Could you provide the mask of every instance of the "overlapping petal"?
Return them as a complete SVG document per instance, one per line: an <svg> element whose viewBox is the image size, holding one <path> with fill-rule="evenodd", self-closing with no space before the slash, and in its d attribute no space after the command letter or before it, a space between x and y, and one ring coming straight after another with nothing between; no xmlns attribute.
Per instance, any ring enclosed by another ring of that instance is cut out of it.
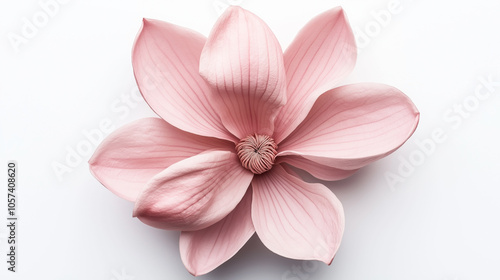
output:
<svg viewBox="0 0 500 280"><path fill-rule="evenodd" d="M182 261L190 273L196 276L208 273L229 259L241 249L241 248L255 232L251 217L251 210L252 192L250 187L243 198L233 211L223 219L210 227L196 231L182 231L180 238L180 250Z"/></svg>
<svg viewBox="0 0 500 280"><path fill-rule="evenodd" d="M314 259L330 264L340 245L344 228L344 213L341 203L331 191L323 185L307 183L285 171L281 166L277 165L270 171L260 176L256 176L252 182L253 195L252 206L252 218L256 232L261 240L271 251L288 258L310 260Z"/></svg>
<svg viewBox="0 0 500 280"><path fill-rule="evenodd" d="M101 183L117 195L133 202L141 190L151 178L174 163L207 150L216 148L232 150L230 142L213 138L198 136L178 129L158 118L145 118L131 123L115 131L100 144L89 161L90 170Z"/></svg>
<svg viewBox="0 0 500 280"><path fill-rule="evenodd" d="M209 99L211 89L199 74L198 70L201 51L206 41L205 37L191 30L168 23L156 20L144 19L142 28L136 40L132 55L132 61L136 80L142 94L152 109L165 120L178 128L195 134L214 137L234 141L234 138L224 127Z"/></svg>
<svg viewBox="0 0 500 280"><path fill-rule="evenodd" d="M279 108L286 102L286 82L282 50L276 38L267 25L259 18L253 14L239 7L232 6L219 18L211 32L203 49L200 61L200 73L214 89L214 94L211 99L217 107L222 121L227 129L240 139L255 133L267 135L272 135L274 128L274 120Z"/></svg>
<svg viewBox="0 0 500 280"><path fill-rule="evenodd" d="M176 230L199 230L215 224L229 214L236 206L244 195L253 177L253 173L243 168L234 152L226 151L208 151L176 163L154 177L139 195L134 208L134 216L138 217L141 221L151 226L163 229Z"/></svg>
<svg viewBox="0 0 500 280"><path fill-rule="evenodd" d="M346 16L341 7L337 7L321 14L311 20L298 34L294 40L284 53L284 62L287 78L287 93L288 99L286 104L276 118L274 140L279 143L294 130L307 115L319 95L333 88L352 71L355 65L357 52L354 36Z"/></svg>
<svg viewBox="0 0 500 280"><path fill-rule="evenodd" d="M345 170L328 166L312 161L300 156L288 155L290 156L279 157L277 161L279 163L283 162L291 165L295 167L306 171L313 176L319 179L329 181L335 181L344 179L350 176L355 173L358 169L352 170Z"/></svg>
<svg viewBox="0 0 500 280"><path fill-rule="evenodd" d="M294 132L280 144L280 152L277 156L298 155L315 162L332 167L347 170L354 170L366 165L391 153L403 144L415 130L419 120L419 112L409 98L396 88L380 84L365 83L343 86L329 91L321 96L317 101L306 118Z"/></svg>

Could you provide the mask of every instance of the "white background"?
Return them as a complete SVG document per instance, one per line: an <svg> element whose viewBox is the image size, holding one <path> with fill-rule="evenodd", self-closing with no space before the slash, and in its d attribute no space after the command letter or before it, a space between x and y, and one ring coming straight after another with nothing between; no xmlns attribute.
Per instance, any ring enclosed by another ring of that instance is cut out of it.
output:
<svg viewBox="0 0 500 280"><path fill-rule="evenodd" d="M178 248L178 233L153 229L131 217L133 204L117 197L99 184L89 173L87 161L95 147L84 134L96 132L102 122L110 124L115 128L139 118L153 115L146 103L136 98L137 91L131 68L131 48L143 17L160 19L191 28L207 35L218 16L217 6L236 3L260 16L273 29L284 50L303 25L314 16L332 7L343 6L357 35L360 52L355 70L345 83L365 81L386 83L398 87L412 99L421 112L420 125L411 139L394 154L363 169L350 178L339 182L326 183L343 203L346 215L346 229L342 245L332 265L286 259L272 253L254 236L234 258L201 279L316 279L445 280L500 279L500 166L499 161L500 85L500 2L496 0L461 1L399 0L353 1L308 1L220 0L192 1L70 0L48 15L37 0L10 1L2 0L0 6L0 239L0 279L65 279L124 280L193 279L181 263ZM4 261L7 247L6 208L6 167L8 159L18 162L18 273L8 272ZM37 29L22 35L27 21L38 24ZM388 9L388 5L394 5L389 18L380 19L380 11ZM67 166L66 172L58 175L53 168L59 164ZM481 83L481 79L499 81L488 89ZM18 45L11 43L12 36L21 36L25 39ZM435 142L431 136L439 131L443 135ZM106 136L110 130L98 132ZM80 155L71 154L79 148ZM397 182L386 177L399 178Z"/></svg>

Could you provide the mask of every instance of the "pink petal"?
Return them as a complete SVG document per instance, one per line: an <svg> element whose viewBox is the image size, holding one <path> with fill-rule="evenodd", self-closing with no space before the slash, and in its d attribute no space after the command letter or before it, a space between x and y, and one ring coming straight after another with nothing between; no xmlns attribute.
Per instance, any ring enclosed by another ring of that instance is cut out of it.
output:
<svg viewBox="0 0 500 280"><path fill-rule="evenodd" d="M282 162L287 163L295 167L306 171L313 176L319 179L327 181L333 181L345 179L355 173L358 169L352 170L344 170L323 165L307 159L301 156L297 156L289 155L290 156L278 157L277 160L277 164Z"/></svg>
<svg viewBox="0 0 500 280"><path fill-rule="evenodd" d="M236 208L222 220L215 224L207 228L196 231L182 231L180 238L180 249L182 261L190 273L196 276L205 274L211 271L234 256L255 232L252 222L251 215L251 210L252 192L250 187L247 192Z"/></svg>
<svg viewBox="0 0 500 280"><path fill-rule="evenodd" d="M89 162L91 172L103 185L117 195L133 202L141 190L151 178L174 163L207 150L217 148L232 150L233 143L217 139L199 136L178 129L158 118L144 118L129 124L117 130L107 137L98 147Z"/></svg>
<svg viewBox="0 0 500 280"><path fill-rule="evenodd" d="M272 135L274 128L273 122L278 110L286 101L285 75L281 48L277 40L267 25L259 18L253 14L239 7L232 6L219 18L212 31L202 52L200 62L200 73L213 87L215 92L213 98L216 102L217 108L225 127L240 139L255 133L268 135Z"/></svg>
<svg viewBox="0 0 500 280"><path fill-rule="evenodd" d="M323 185L307 183L285 171L281 166L277 165L270 171L260 176L256 176L252 182L253 195L252 206L252 218L256 232L261 240L271 251L287 258L309 260L314 259L330 264L340 245L344 228L344 213L341 203L331 191Z"/></svg>
<svg viewBox="0 0 500 280"><path fill-rule="evenodd" d="M160 21L144 19L142 29L136 39L133 51L132 60L136 80L142 94L150 106L158 115L171 124L181 129L195 134L220 138L233 141L234 137L224 128L218 115L208 99L211 90L198 72L200 54L206 40L203 36L191 30Z"/></svg>
<svg viewBox="0 0 500 280"><path fill-rule="evenodd" d="M154 177L140 194L135 204L134 215L143 222L151 226L163 229L176 230L199 230L212 225L219 221L232 211L244 195L253 177L253 173L243 168L234 152L224 151L208 151L176 163Z"/></svg>
<svg viewBox="0 0 500 280"><path fill-rule="evenodd" d="M294 155L300 155L312 161L332 167L347 170L357 169L391 153L403 144L412 134L416 128L419 120L419 112L409 98L396 88L380 84L363 83L344 86L331 90L321 96L315 104L307 117L295 131L280 144L280 152L277 156Z"/></svg>
<svg viewBox="0 0 500 280"><path fill-rule="evenodd" d="M284 61L287 79L287 102L276 118L274 139L278 144L295 129L307 115L319 95L335 86L353 70L356 61L357 51L354 36L342 7L337 7L321 14L310 21L298 34L294 40L284 53Z"/></svg>

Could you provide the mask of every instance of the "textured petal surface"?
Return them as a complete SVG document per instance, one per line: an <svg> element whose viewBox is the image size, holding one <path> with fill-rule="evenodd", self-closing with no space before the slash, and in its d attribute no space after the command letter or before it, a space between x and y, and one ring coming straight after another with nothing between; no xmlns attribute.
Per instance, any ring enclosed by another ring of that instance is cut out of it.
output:
<svg viewBox="0 0 500 280"><path fill-rule="evenodd" d="M141 30L136 40L133 51L132 60L136 80L143 96L150 106L158 115L171 124L181 129L192 133L234 141L234 137L225 129L218 116L208 99L211 89L198 73L200 54L206 40L203 36L193 31L161 21L145 19Z"/></svg>
<svg viewBox="0 0 500 280"><path fill-rule="evenodd" d="M225 127L240 139L255 133L268 135L272 135L274 128L274 119L279 109L286 101L286 81L281 48L277 40L267 25L259 18L253 14L239 7L233 6L227 9L214 26L201 55L200 64L200 74L214 87L214 94L213 98Z"/></svg>
<svg viewBox="0 0 500 280"><path fill-rule="evenodd" d="M344 213L341 203L331 191L323 185L307 183L285 171L281 166L277 165L270 171L260 176L256 176L252 182L253 195L252 206L252 218L256 232L261 240L271 251L288 258L308 260L313 259L330 264L340 245L344 229Z"/></svg>
<svg viewBox="0 0 500 280"><path fill-rule="evenodd" d="M419 112L409 98L396 88L380 84L363 83L344 86L329 91L321 96L315 104L307 117L295 131L284 141L280 145L280 155L300 155L308 159L321 164L345 170L357 169L389 154L402 145L412 134L416 128L419 120Z"/></svg>
<svg viewBox="0 0 500 280"><path fill-rule="evenodd" d="M251 210L252 192L250 187L246 194L235 209L223 219L217 223L207 228L196 231L182 231L180 238L180 250L182 261L190 273L196 276L208 273L235 255L255 232L251 217Z"/></svg>
<svg viewBox="0 0 500 280"><path fill-rule="evenodd" d="M119 196L133 202L141 190L151 178L174 163L207 150L217 148L232 150L233 144L227 141L195 135L178 129L158 118L145 118L126 125L109 135L98 147L89 162L91 172L103 185Z"/></svg>
<svg viewBox="0 0 500 280"><path fill-rule="evenodd" d="M291 165L295 167L306 171L313 176L319 179L327 181L333 181L345 179L355 173L358 169L352 170L344 170L324 165L307 159L300 156L289 155L277 158L277 163L283 162Z"/></svg>
<svg viewBox="0 0 500 280"><path fill-rule="evenodd" d="M278 143L293 131L307 115L319 95L335 86L352 71L355 65L357 53L354 36L342 7L338 7L320 14L310 21L298 34L284 54L284 61L287 78L287 102L276 118L274 139Z"/></svg>
<svg viewBox="0 0 500 280"><path fill-rule="evenodd" d="M197 230L205 228L214 224L222 219L234 209L244 195L253 177L253 173L243 168L234 152L224 151L208 151L176 163L154 177L140 194L135 205L134 216L139 218L142 222L157 228L173 230Z"/></svg>

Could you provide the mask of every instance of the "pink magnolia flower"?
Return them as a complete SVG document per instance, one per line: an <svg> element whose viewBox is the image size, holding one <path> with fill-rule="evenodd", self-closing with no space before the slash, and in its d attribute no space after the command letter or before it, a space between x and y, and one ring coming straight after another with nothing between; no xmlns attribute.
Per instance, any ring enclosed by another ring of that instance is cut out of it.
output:
<svg viewBox="0 0 500 280"><path fill-rule="evenodd" d="M287 165L302 169L322 180L338 180L348 177L362 167L393 152L407 140L416 128L420 115L411 100L396 88L380 84L355 84L336 87L353 69L356 59L356 48L353 34L343 10L339 7L320 14L304 27L284 53L269 27L257 16L239 7L230 7L220 18L207 38L193 31L161 21L145 19L133 50L133 67L138 86L146 101L161 118L147 118L136 121L117 130L104 140L89 162L92 173L103 185L119 196L135 202L134 215L147 225L162 229L182 231L180 238L181 259L191 274L198 275L209 272L233 256L255 232L266 247L285 258L317 260L330 264L340 245L344 228L344 215L342 205L334 194L322 184L304 182Z"/></svg>

